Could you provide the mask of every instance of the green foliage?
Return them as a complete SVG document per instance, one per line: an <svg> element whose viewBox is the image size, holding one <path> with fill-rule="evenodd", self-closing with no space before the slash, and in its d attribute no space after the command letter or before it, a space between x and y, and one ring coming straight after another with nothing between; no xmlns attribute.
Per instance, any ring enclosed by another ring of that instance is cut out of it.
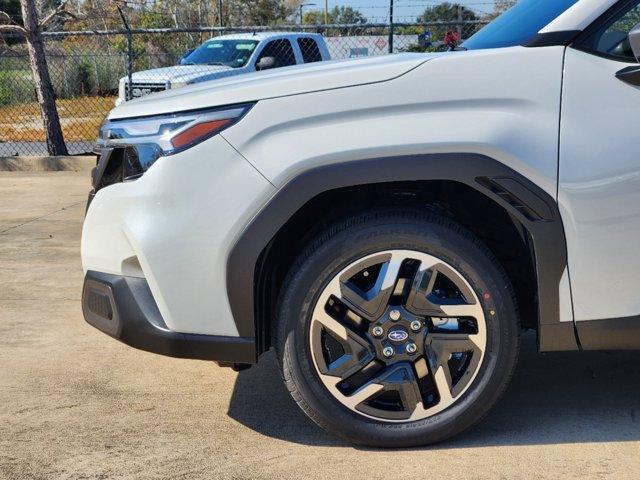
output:
<svg viewBox="0 0 640 480"><path fill-rule="evenodd" d="M32 80L31 71L27 69L19 70L9 70L4 62L0 62L0 106L4 106L25 103L35 100L34 86Z"/></svg>
<svg viewBox="0 0 640 480"><path fill-rule="evenodd" d="M425 46L418 43L413 43L404 48L397 51L400 52L408 52L419 53L436 52L443 51L445 47L441 46L439 47L429 46Z"/></svg>
<svg viewBox="0 0 640 480"><path fill-rule="evenodd" d="M226 0L226 3L223 2L223 14L226 25L241 26L273 25L286 23L286 19L294 12L291 5L281 0Z"/></svg>
<svg viewBox="0 0 640 480"><path fill-rule="evenodd" d="M474 11L457 3L443 2L443 3L427 8L421 15L417 17L417 22L423 23L438 22L455 22L460 19L463 21L470 21L479 20ZM432 41L442 40L447 31L456 29L455 24L450 25L436 26L430 27ZM463 38L467 38L477 31L477 26L465 26Z"/></svg>
<svg viewBox="0 0 640 480"><path fill-rule="evenodd" d="M457 3L443 2L443 3L427 8L417 19L418 22L456 21L460 18L464 21L473 20L478 20L477 16L474 11Z"/></svg>
<svg viewBox="0 0 640 480"><path fill-rule="evenodd" d="M517 3L517 0L495 0L493 12L485 17L488 20L492 20L496 18L513 6Z"/></svg>
<svg viewBox="0 0 640 480"><path fill-rule="evenodd" d="M610 27L609 26L609 31L621 32L627 35L636 25L640 23L640 6L637 6L629 11Z"/></svg>
<svg viewBox="0 0 640 480"><path fill-rule="evenodd" d="M145 11L140 14L139 24L141 29L160 28L169 28L175 26L171 18L168 14L164 12L152 11Z"/></svg>
<svg viewBox="0 0 640 480"><path fill-rule="evenodd" d="M354 24L362 24L367 23L367 18L359 11L349 6L336 6L329 10L327 15L329 24L339 24L343 25ZM303 24L325 24L325 19L324 10L311 10L304 13L303 18Z"/></svg>
<svg viewBox="0 0 640 480"><path fill-rule="evenodd" d="M137 69L147 68L148 64L142 65L138 65L144 58L148 57L147 51L148 47L144 37L148 35L133 35L132 50L134 62ZM123 58L128 54L128 45L126 36L118 36L113 44L114 50L118 53L122 54ZM163 37L158 35L154 36L158 38Z"/></svg>
<svg viewBox="0 0 640 480"><path fill-rule="evenodd" d="M77 95L83 96L91 93L95 81L89 59L85 57L86 58L81 58L76 62L72 71L72 76L71 81L75 87L74 89Z"/></svg>
<svg viewBox="0 0 640 480"><path fill-rule="evenodd" d="M48 59L52 80L57 97L61 99L77 98L87 96L102 96L113 95L117 93L119 79L125 75L125 69L126 61L124 56L116 53L109 55L94 55L87 53L79 56L62 56L58 55L52 56Z"/></svg>

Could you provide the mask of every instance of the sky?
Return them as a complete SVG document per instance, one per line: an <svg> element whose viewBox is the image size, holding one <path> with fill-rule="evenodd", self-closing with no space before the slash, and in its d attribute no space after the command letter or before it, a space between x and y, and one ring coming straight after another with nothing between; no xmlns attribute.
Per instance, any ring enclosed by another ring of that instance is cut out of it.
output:
<svg viewBox="0 0 640 480"><path fill-rule="evenodd" d="M388 21L389 7L389 0L328 0L330 8L337 5L349 5L359 10L368 18L370 22L384 22ZM394 17L397 22L411 22L428 7L441 3L442 0L394 0ZM469 7L479 13L487 13L493 11L493 1L489 0L456 0L456 2ZM316 3L317 6L309 6L304 8L311 9L324 8L324 0L306 0L310 3Z"/></svg>

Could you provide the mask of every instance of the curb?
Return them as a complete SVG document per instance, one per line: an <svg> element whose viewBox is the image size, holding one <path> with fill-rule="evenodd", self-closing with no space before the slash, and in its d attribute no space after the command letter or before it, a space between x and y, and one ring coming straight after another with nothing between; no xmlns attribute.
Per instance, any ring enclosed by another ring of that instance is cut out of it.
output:
<svg viewBox="0 0 640 480"><path fill-rule="evenodd" d="M96 156L66 156L64 157L0 157L0 172L54 172L69 171L73 172L90 171L96 164Z"/></svg>

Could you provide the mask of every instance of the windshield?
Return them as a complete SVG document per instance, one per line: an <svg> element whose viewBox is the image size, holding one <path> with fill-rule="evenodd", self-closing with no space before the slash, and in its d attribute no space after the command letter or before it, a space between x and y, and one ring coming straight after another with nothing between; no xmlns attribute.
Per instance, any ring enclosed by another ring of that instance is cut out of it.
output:
<svg viewBox="0 0 640 480"><path fill-rule="evenodd" d="M241 67L245 65L258 44L258 41L248 40L211 40L203 44L180 61L180 65L223 65L235 68Z"/></svg>
<svg viewBox="0 0 640 480"><path fill-rule="evenodd" d="M520 0L516 5L497 18L466 41L461 45L467 49L483 49L515 46L525 44L536 36L540 30L579 0Z"/></svg>

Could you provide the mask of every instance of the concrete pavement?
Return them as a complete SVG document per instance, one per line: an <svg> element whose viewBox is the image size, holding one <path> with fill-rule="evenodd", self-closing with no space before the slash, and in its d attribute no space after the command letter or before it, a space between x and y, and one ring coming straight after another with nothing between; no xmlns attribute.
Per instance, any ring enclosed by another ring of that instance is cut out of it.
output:
<svg viewBox="0 0 640 480"><path fill-rule="evenodd" d="M300 412L283 387L271 355L264 356L258 366L239 374L207 362L165 358L126 347L85 324L81 316L80 299L82 276L79 255L80 234L89 177L87 172L0 173L0 478L76 479L133 478L286 479L419 479L640 478L640 352L536 354L534 335L524 335L521 360L514 381L503 399L477 428L447 443L428 448L390 451L355 448L324 433Z"/></svg>

